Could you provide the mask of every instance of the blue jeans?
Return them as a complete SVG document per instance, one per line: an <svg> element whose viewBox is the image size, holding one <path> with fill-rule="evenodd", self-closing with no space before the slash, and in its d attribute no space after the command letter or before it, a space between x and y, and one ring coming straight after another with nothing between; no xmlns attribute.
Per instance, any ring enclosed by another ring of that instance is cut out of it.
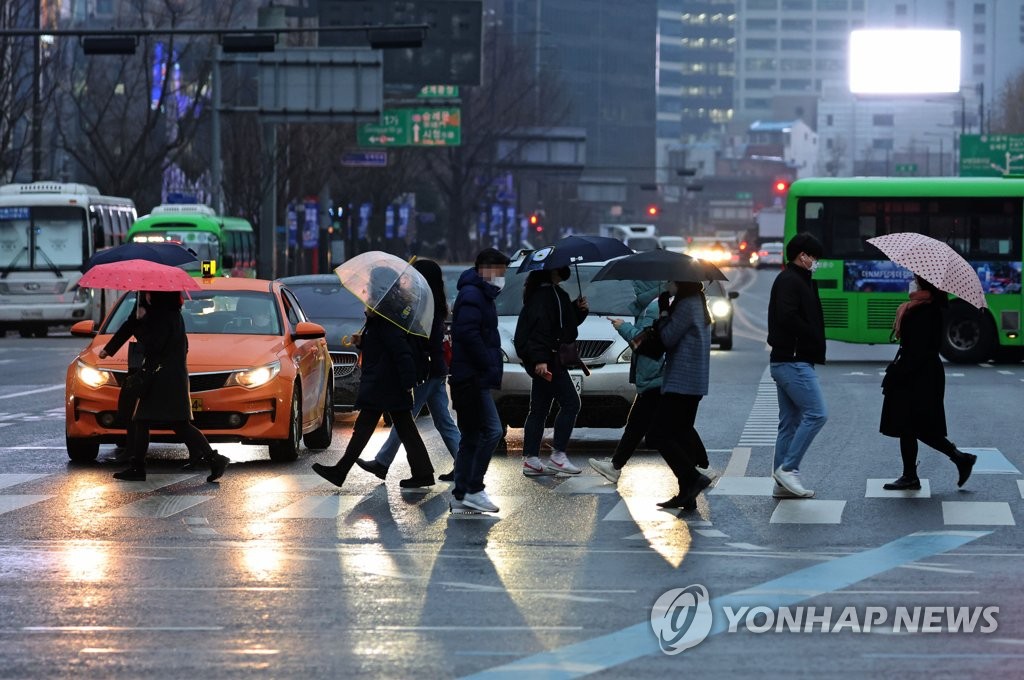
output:
<svg viewBox="0 0 1024 680"><path fill-rule="evenodd" d="M539 455L545 425L553 400L558 402L559 410L554 422L554 432L552 444L555 451L565 451L581 406L581 402L568 371L563 368L556 368L553 372L552 380L548 381L535 375L533 376L529 412L525 422L523 452L523 457L534 457Z"/></svg>
<svg viewBox="0 0 1024 680"><path fill-rule="evenodd" d="M412 412L414 419L425 404L428 408L434 424L450 453L454 457L459 448L461 436L450 412L445 378L439 377L430 379L414 388ZM400 444L396 428L391 428L388 438L375 456L376 462L388 468L396 457Z"/></svg>
<svg viewBox="0 0 1024 680"><path fill-rule="evenodd" d="M773 471L781 467L786 471L798 470L803 457L815 437L827 421L827 411L817 377L812 364L804 362L778 362L770 364L770 373L777 386L779 409L779 423L774 458Z"/></svg>
<svg viewBox="0 0 1024 680"><path fill-rule="evenodd" d="M480 388L478 410L472 410L477 417L461 428L461 443L455 461L453 496L460 500L468 493L477 493L485 488L484 477L493 453L502 436L502 427L495 403L489 388ZM460 414L460 424L464 420Z"/></svg>

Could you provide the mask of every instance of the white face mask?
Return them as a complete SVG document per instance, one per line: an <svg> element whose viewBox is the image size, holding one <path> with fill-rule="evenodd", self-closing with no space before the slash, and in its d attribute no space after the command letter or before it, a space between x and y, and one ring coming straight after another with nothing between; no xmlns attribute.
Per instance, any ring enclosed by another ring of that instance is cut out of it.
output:
<svg viewBox="0 0 1024 680"><path fill-rule="evenodd" d="M808 255L804 256L810 261L810 266L809 264L808 269L812 274L818 269L819 265L818 260Z"/></svg>
<svg viewBox="0 0 1024 680"><path fill-rule="evenodd" d="M505 276L499 276L488 279L488 282L498 288L499 290L503 288L505 284Z"/></svg>
<svg viewBox="0 0 1024 680"><path fill-rule="evenodd" d="M908 293L914 293L919 291L920 287L915 279L910 281L908 288Z"/></svg>

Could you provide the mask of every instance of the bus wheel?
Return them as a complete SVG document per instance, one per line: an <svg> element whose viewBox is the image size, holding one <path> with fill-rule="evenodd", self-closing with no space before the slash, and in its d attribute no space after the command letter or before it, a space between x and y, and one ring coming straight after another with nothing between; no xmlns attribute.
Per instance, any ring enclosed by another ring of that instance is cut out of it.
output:
<svg viewBox="0 0 1024 680"><path fill-rule="evenodd" d="M40 338L47 337L48 333L48 327L44 325L34 327L33 332L33 337Z"/></svg>
<svg viewBox="0 0 1024 680"><path fill-rule="evenodd" d="M995 341L995 331L992 321L985 312L976 309L964 303L953 303L944 316L940 353L949 361L955 363L975 363L985 361L991 357Z"/></svg>
<svg viewBox="0 0 1024 680"><path fill-rule="evenodd" d="M18 330L20 337L24 338L28 338L33 337L33 329L30 327L20 327Z"/></svg>

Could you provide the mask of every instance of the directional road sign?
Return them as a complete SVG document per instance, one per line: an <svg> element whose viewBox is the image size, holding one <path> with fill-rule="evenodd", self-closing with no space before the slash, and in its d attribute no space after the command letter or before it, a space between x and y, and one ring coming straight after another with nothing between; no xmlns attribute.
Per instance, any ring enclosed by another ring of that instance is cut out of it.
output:
<svg viewBox="0 0 1024 680"><path fill-rule="evenodd" d="M382 150L380 151L347 151L342 154L341 161L342 166L349 167L386 167L388 163L388 158L387 151Z"/></svg>
<svg viewBox="0 0 1024 680"><path fill-rule="evenodd" d="M365 124L357 126L357 139L360 146L374 147L385 146L453 146L461 144L461 111L458 107L440 108L423 108L388 109L383 112L380 124Z"/></svg>
<svg viewBox="0 0 1024 680"><path fill-rule="evenodd" d="M999 176L1024 173L1024 135L960 135L960 176Z"/></svg>

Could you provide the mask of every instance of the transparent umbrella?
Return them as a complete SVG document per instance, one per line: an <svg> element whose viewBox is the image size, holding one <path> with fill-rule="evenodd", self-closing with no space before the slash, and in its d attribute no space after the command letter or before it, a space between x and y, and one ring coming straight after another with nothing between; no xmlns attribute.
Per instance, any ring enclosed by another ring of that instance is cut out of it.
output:
<svg viewBox="0 0 1024 680"><path fill-rule="evenodd" d="M335 269L342 285L354 295L373 312L411 334L429 337L434 314L433 298L428 282L410 263L396 256L380 251L371 251L351 258Z"/></svg>

